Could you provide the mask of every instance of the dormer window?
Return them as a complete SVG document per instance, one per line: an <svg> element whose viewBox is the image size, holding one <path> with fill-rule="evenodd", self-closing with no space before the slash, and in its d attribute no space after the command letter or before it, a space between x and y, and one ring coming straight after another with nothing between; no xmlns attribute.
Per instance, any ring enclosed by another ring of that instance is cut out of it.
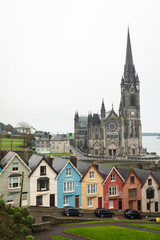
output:
<svg viewBox="0 0 160 240"><path fill-rule="evenodd" d="M152 185L152 179L148 179L148 186Z"/></svg>
<svg viewBox="0 0 160 240"><path fill-rule="evenodd" d="M134 183L134 176L131 176L130 179L130 183Z"/></svg>
<svg viewBox="0 0 160 240"><path fill-rule="evenodd" d="M18 171L18 163L13 163L12 166L12 171Z"/></svg>
<svg viewBox="0 0 160 240"><path fill-rule="evenodd" d="M71 168L66 168L66 175L67 177L71 176Z"/></svg>
<svg viewBox="0 0 160 240"><path fill-rule="evenodd" d="M115 181L115 174L111 174L111 182Z"/></svg>
<svg viewBox="0 0 160 240"><path fill-rule="evenodd" d="M90 179L94 179L94 171L90 171Z"/></svg>
<svg viewBox="0 0 160 240"><path fill-rule="evenodd" d="M41 166L40 169L40 175L46 175L46 166Z"/></svg>

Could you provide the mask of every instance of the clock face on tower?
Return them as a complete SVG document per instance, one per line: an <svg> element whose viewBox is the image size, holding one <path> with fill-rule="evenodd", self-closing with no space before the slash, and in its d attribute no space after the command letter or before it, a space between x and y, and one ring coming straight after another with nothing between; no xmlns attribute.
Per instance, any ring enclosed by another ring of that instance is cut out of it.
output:
<svg viewBox="0 0 160 240"><path fill-rule="evenodd" d="M133 111L131 111L130 115L133 116L135 116L135 112Z"/></svg>
<svg viewBox="0 0 160 240"><path fill-rule="evenodd" d="M118 124L117 123L115 120L110 120L107 124L107 131L114 132L116 132L118 128Z"/></svg>

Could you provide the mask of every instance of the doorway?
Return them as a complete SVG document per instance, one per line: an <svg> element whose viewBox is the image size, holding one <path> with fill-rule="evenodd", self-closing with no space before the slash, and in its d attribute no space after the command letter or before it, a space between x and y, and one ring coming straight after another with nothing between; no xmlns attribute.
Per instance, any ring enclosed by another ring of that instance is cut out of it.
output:
<svg viewBox="0 0 160 240"><path fill-rule="evenodd" d="M76 195L75 198L75 207L78 208L79 208L79 195Z"/></svg>
<svg viewBox="0 0 160 240"><path fill-rule="evenodd" d="M55 194L50 194L50 207L54 207L55 205Z"/></svg>
<svg viewBox="0 0 160 240"><path fill-rule="evenodd" d="M102 197L98 197L98 208L102 208Z"/></svg>
<svg viewBox="0 0 160 240"><path fill-rule="evenodd" d="M119 210L122 210L122 199L119 199Z"/></svg>

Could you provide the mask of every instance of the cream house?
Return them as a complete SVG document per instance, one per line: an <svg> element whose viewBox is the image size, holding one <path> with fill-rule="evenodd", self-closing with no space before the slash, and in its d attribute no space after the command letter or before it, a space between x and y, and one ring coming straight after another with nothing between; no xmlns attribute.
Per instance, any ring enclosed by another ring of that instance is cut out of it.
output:
<svg viewBox="0 0 160 240"><path fill-rule="evenodd" d="M153 174L155 173L150 172L148 176L142 187L142 211L145 212L158 212L160 211L159 196L159 187L160 185L156 177L155 178L155 174L157 175L157 173Z"/></svg>

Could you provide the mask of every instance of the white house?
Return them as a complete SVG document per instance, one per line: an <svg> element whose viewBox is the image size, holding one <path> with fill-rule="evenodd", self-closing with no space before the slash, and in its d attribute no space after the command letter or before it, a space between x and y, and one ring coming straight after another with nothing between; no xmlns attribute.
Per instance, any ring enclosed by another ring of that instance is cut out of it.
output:
<svg viewBox="0 0 160 240"><path fill-rule="evenodd" d="M57 173L53 168L47 161L46 159L41 156L39 156L40 162L39 160L39 164L36 160L34 166L34 158L33 158L29 160L29 164L31 167L32 171L30 174L30 205L33 206L43 206L48 207L57 206L57 181L56 179Z"/></svg>

